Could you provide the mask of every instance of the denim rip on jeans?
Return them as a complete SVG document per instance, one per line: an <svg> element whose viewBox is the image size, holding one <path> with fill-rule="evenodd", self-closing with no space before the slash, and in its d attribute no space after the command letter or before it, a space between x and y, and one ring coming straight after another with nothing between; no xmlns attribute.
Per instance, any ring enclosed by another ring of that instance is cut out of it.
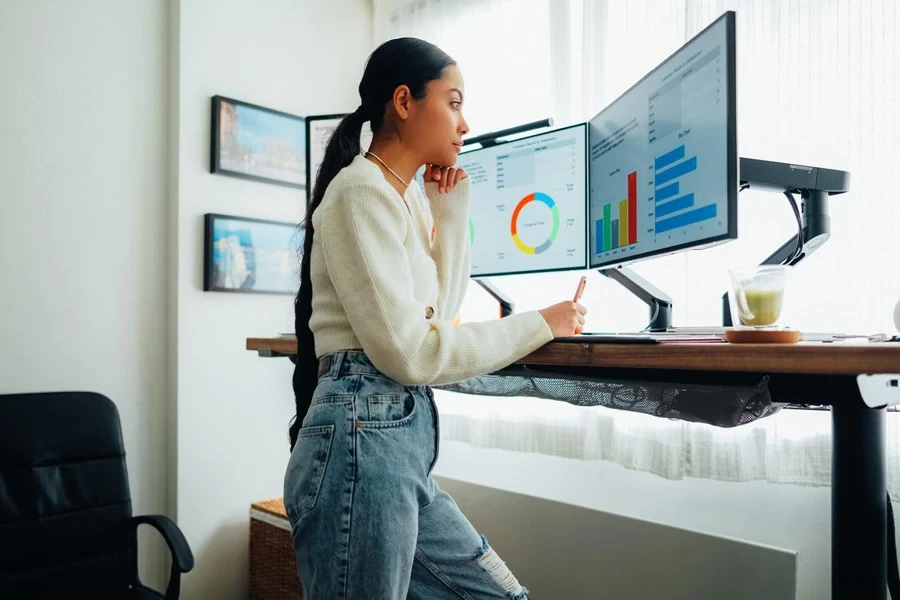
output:
<svg viewBox="0 0 900 600"><path fill-rule="evenodd" d="M430 475L438 454L438 416L431 389L425 386L403 386L379 372L361 351L340 351L321 358L318 385L289 462L284 485L285 506L291 523L299 573L306 600L363 599L382 600L407 598L429 600L457 599L527 599L527 592L445 491L441 490Z"/></svg>

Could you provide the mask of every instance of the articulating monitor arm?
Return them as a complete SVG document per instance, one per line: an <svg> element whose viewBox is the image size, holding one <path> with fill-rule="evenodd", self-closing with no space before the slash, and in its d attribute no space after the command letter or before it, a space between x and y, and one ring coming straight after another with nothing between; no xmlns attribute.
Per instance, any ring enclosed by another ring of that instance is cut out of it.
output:
<svg viewBox="0 0 900 600"><path fill-rule="evenodd" d="M755 189L784 193L790 197L794 194L800 194L801 232L792 237L760 264L764 265L795 265L817 249L830 238L830 218L828 212L828 197L849 191L850 173L845 171L745 158L740 158L740 190ZM727 292L722 298L723 316L723 325L729 326L733 324ZM798 252L798 242L801 246Z"/></svg>

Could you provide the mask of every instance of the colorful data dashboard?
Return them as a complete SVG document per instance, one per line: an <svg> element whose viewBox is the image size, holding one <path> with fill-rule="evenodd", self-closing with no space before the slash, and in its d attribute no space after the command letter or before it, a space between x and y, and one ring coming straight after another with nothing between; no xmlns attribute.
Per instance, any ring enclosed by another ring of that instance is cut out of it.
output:
<svg viewBox="0 0 900 600"><path fill-rule="evenodd" d="M466 170L472 183L469 229L472 277L479 277L594 268L609 268L673 252L710 246L737 238L738 157L737 152L735 13L729 10L587 122L461 152L455 166ZM343 115L307 117L307 166L313 182L328 139ZM367 125L361 136L361 149L367 149L373 135ZM421 168L415 179L423 185Z"/></svg>
<svg viewBox="0 0 900 600"><path fill-rule="evenodd" d="M737 169L734 56L734 14L728 12L589 121L590 156L589 231L591 268L613 265L683 249L703 247L736 238Z"/></svg>
<svg viewBox="0 0 900 600"><path fill-rule="evenodd" d="M471 276L476 277L586 268L587 249L586 220L587 178L587 144L585 123L466 152L460 155L456 167L465 169L471 179L472 191L470 206L470 239L472 243Z"/></svg>

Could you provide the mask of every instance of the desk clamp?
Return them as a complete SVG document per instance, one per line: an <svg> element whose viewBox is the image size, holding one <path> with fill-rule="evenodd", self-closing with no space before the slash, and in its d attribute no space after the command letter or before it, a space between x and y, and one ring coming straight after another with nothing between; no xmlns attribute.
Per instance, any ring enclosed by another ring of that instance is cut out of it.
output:
<svg viewBox="0 0 900 600"><path fill-rule="evenodd" d="M857 375L857 385L864 403L870 408L879 408L900 405L900 373L890 374Z"/></svg>

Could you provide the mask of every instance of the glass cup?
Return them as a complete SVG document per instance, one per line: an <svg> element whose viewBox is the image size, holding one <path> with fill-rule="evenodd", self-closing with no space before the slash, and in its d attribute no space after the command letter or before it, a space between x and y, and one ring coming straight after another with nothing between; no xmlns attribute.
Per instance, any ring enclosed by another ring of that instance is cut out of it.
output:
<svg viewBox="0 0 900 600"><path fill-rule="evenodd" d="M788 267L780 265L762 266L733 269L729 271L732 286L730 291L732 314L737 314L742 325L753 327L765 327L774 325L779 318L782 308Z"/></svg>

